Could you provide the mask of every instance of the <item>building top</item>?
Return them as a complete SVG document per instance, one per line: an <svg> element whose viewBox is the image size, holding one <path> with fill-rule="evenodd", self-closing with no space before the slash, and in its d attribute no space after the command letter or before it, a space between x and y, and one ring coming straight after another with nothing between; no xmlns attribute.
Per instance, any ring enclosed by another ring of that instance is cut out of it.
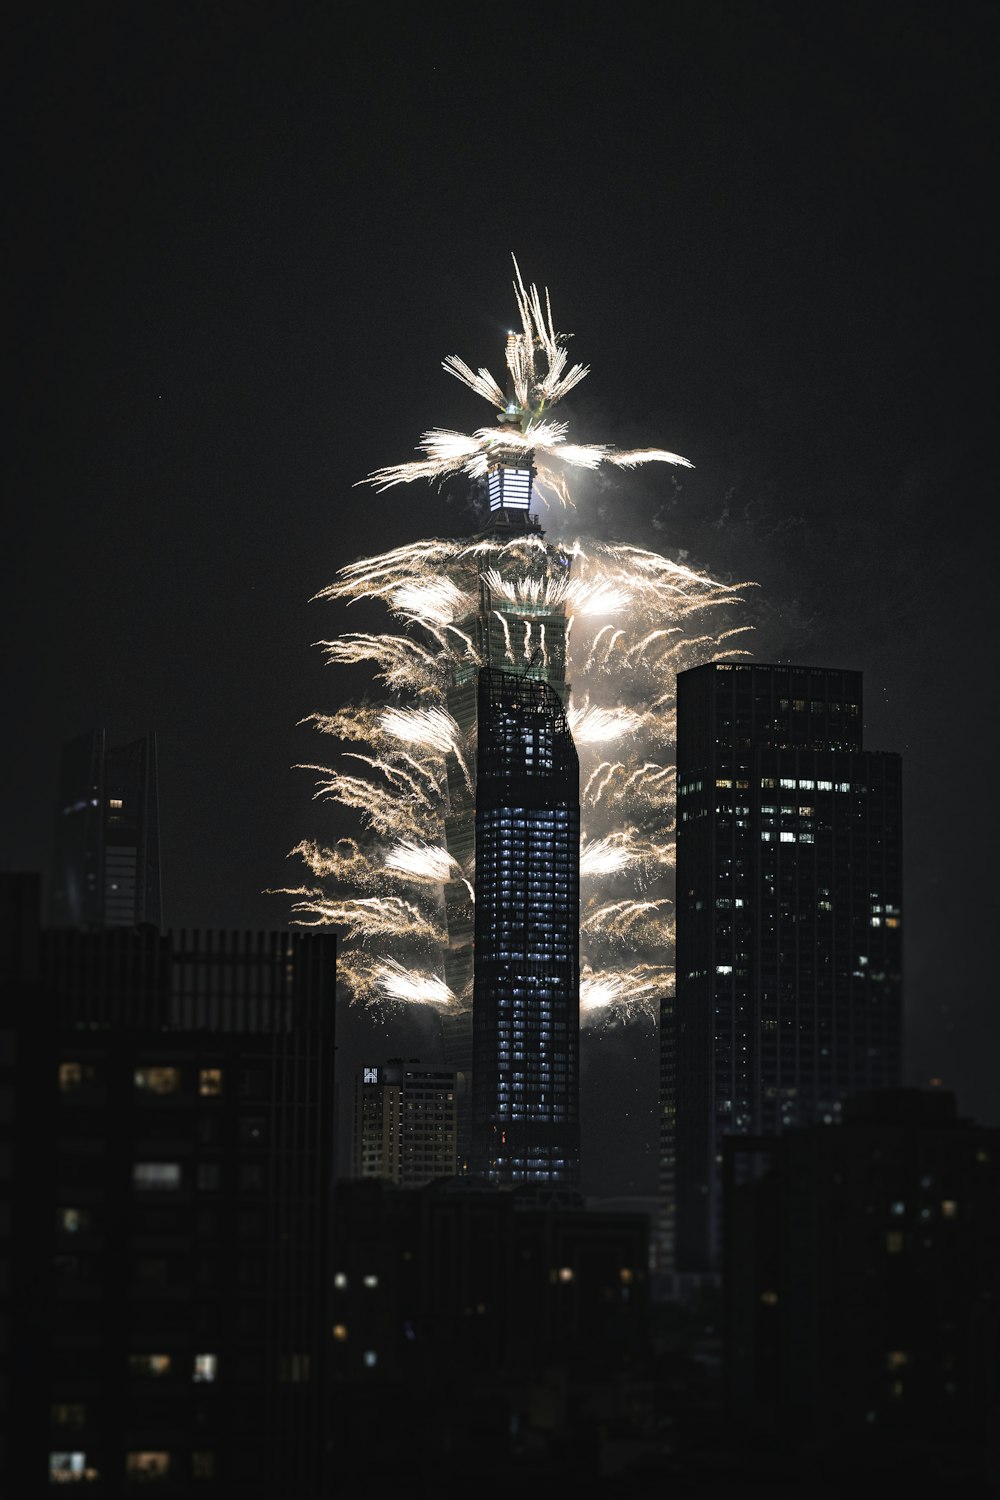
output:
<svg viewBox="0 0 1000 1500"><path fill-rule="evenodd" d="M961 1125L965 1123L957 1114L957 1102L954 1092L938 1088L927 1089L905 1087L861 1091L848 1097L843 1101L842 1122L846 1125Z"/></svg>

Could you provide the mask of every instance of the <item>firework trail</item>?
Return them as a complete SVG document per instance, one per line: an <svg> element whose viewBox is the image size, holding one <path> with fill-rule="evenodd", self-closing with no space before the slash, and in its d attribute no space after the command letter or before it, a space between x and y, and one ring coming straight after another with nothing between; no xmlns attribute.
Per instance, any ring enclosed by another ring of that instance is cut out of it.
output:
<svg viewBox="0 0 1000 1500"><path fill-rule="evenodd" d="M306 839L291 852L306 867L302 885L289 888L296 923L336 926L344 942L337 975L352 1000L376 1005L421 1004L458 1016L471 1007L471 968L456 963L457 934L471 930L475 870L469 818L474 799L475 723L466 710L478 668L489 663L545 677L564 697L581 765L581 1019L601 1026L655 1013L661 995L672 987L675 673L707 660L751 654L729 643L749 628L729 624L749 584L728 585L641 547L583 537L553 545L535 528L508 537L487 533L464 539L426 539L345 565L317 598L332 601L379 600L388 614L385 633L348 632L318 643L331 665L367 665L386 701L312 714L304 721L336 743L335 764L306 766L318 774L316 797L352 810L364 832L329 847ZM572 504L568 470L662 462L690 466L685 458L660 449L621 452L606 444L567 444L565 423L551 421L551 408L589 372L582 364L568 368L563 336L555 333L548 296L524 285L515 262L515 292L523 333L507 337L507 394L489 373L450 355L442 366L497 409L497 426L463 434L438 428L422 436L419 461L376 470L365 482L380 488L464 472L474 484L501 458L535 466L541 491L565 507Z"/></svg>

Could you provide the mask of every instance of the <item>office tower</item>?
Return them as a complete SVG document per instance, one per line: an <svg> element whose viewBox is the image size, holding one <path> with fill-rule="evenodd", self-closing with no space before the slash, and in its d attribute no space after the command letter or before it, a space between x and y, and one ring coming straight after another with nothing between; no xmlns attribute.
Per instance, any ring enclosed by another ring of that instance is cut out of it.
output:
<svg viewBox="0 0 1000 1500"><path fill-rule="evenodd" d="M495 670L547 685L560 711L570 697L566 674L566 607L561 587L568 578L572 559L567 551L544 540L544 533L530 507L534 502L534 470L530 454L498 452L486 478L490 517L482 532L469 539L466 592L478 601L475 613L458 622L458 631L475 644L475 652L453 665L446 704L462 736L474 743L480 704L478 661ZM479 868L476 838L477 769L451 753L447 760L447 806L444 819L446 847L456 862L454 873L443 889L447 935L443 974L460 1005L441 1019L445 1061L459 1073L459 1160L466 1166L470 1160L473 1059L474 906L470 898L469 872L478 890Z"/></svg>
<svg viewBox="0 0 1000 1500"><path fill-rule="evenodd" d="M331 663L370 666L379 699L309 716L319 732L346 746L337 765L319 766L318 796L351 809L361 837L336 843L307 838L294 848L308 871L308 883L288 888L296 913L339 926L346 938L340 973L345 992L365 1005L433 1006L441 1024L441 1059L457 1072L460 1098L471 1097L477 860L475 836L478 674L482 669L545 683L567 708L567 637L575 618L580 668L595 692L578 691L566 718L591 764L584 792L591 810L584 868L591 881L581 953L583 1008L595 1030L648 1014L667 978L669 833L674 791L672 684L675 665L716 637L710 619L736 602L739 594L662 556L619 542L550 542L532 510L570 505L573 471L690 461L660 448L618 450L612 444L567 442L569 424L553 417L555 406L589 371L568 361L567 336L556 332L547 291L525 286L515 265L520 331L507 336L505 392L489 372L449 355L443 368L492 407L492 421L468 433L437 427L422 435L419 460L374 469L366 479L380 492L402 483L467 478L480 487L482 521L471 536L425 538L345 565L322 595L329 600L379 600L390 616L390 632L345 631L321 645ZM468 1110L460 1106L460 1171L469 1161ZM687 641L683 619L696 616L700 634Z"/></svg>
<svg viewBox="0 0 1000 1500"><path fill-rule="evenodd" d="M452 1177L457 1173L457 1125L458 1109L455 1072L421 1065L416 1058L405 1062L397 1058L382 1064L366 1064L356 1069L355 1078L352 1174L354 1178L379 1178L406 1189L415 1189L437 1179Z"/></svg>
<svg viewBox="0 0 1000 1500"><path fill-rule="evenodd" d="M6 976L0 999L0 1074L13 1106L0 1126L0 1162L10 1165L0 1207L0 1257L12 1260L7 1312L18 1378L6 1391L10 1436L0 1456L0 1490L27 1495L79 1480L106 1494L157 1481L169 1493L318 1496L326 1493L326 1360L329 1335L328 1276L332 1157L334 939L331 935L239 932L163 933L150 929L42 932L32 976Z"/></svg>
<svg viewBox="0 0 1000 1500"><path fill-rule="evenodd" d="M542 1181L575 1185L579 1176L579 765L563 706L556 692L544 682L486 667L479 672L476 816L476 884L472 1110L474 1171L497 1184Z"/></svg>
<svg viewBox="0 0 1000 1500"><path fill-rule="evenodd" d="M161 923L160 868L155 734L149 733L125 745L110 746L105 729L88 732L62 747L49 914L51 926L89 929Z"/></svg>
<svg viewBox="0 0 1000 1500"><path fill-rule="evenodd" d="M721 1259L721 1144L726 1135L776 1133L787 1127L836 1122L847 1094L898 1083L901 1052L901 771L899 755L862 749L862 677L858 671L717 661L677 674L676 999L665 999L661 1015L661 1257L676 1272L717 1272Z"/></svg>
<svg viewBox="0 0 1000 1500"><path fill-rule="evenodd" d="M981 1462L996 1431L997 1367L1000 1337L1000 1131L957 1116L955 1095L943 1090L899 1088L858 1094L845 1101L837 1129L816 1125L770 1137L728 1137L725 1143L725 1357L728 1415L735 1429L756 1439L808 1447L812 1452L851 1452L850 1445L907 1444L927 1472L962 1474L966 1493L988 1493L970 1460L978 1447Z"/></svg>

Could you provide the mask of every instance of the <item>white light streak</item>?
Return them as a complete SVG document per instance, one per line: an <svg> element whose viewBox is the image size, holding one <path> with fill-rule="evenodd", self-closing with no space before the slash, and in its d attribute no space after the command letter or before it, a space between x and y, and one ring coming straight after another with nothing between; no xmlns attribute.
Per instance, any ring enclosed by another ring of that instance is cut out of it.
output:
<svg viewBox="0 0 1000 1500"><path fill-rule="evenodd" d="M459 995L446 983L449 921L468 932L473 912L474 854L460 843L461 862L448 845L452 798L474 793L475 730L462 731L449 694L475 692L475 671L490 649L517 670L539 675L566 651L567 713L581 763L581 812L588 829L581 836L581 1016L584 1024L605 1026L655 1014L660 998L671 990L674 921L669 893L673 863L675 694L676 672L702 662L751 654L730 643L751 628L730 624L751 583L726 582L641 546L577 536L554 544L537 528L510 536L494 532L461 539L426 538L345 565L315 599L340 605L377 600L390 619L384 633L345 632L317 643L330 666L367 667L390 701L352 705L301 721L341 744L338 764L306 766L317 775L315 798L337 805L361 830L329 845L305 839L290 852L308 871L308 881L289 890L297 923L339 929L338 982L355 1003L425 1005L454 1014L470 1007L466 981ZM451 354L442 368L493 407L499 420L468 433L437 426L422 434L417 460L376 470L361 482L383 490L419 479L438 482L452 474L480 480L496 461L535 465L537 487L570 512L572 473L659 463L691 468L689 460L664 448L618 450L608 443L575 443L552 409L589 373L587 365L567 363L566 337L555 330L548 293L524 284L515 260L514 289L521 329L506 340L504 380Z"/></svg>

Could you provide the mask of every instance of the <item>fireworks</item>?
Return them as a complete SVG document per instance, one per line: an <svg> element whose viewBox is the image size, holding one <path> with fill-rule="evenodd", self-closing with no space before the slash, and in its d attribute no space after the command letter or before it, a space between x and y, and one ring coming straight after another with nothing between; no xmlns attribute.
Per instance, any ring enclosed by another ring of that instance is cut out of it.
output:
<svg viewBox="0 0 1000 1500"><path fill-rule="evenodd" d="M728 585L644 548L580 537L555 545L531 527L510 537L488 533L466 539L426 539L345 565L318 597L332 602L378 599L389 617L384 634L347 633L318 643L331 665L367 665L388 701L309 715L307 722L339 745L336 765L317 765L316 796L351 810L363 831L328 848L306 839L291 852L305 864L309 882L293 889L295 921L336 926L344 939L337 976L354 1000L377 1004L424 1004L459 1015L471 1004L471 980L456 977L455 952L470 928L475 874L470 826L476 755L474 716L462 711L478 668L491 663L543 676L566 697L567 714L581 763L581 1019L588 1025L651 1014L672 983L675 676L680 669L714 658L750 654L728 643L749 627L732 626L730 613L748 585ZM659 448L621 453L604 444L572 445L550 409L589 372L584 365L568 366L563 336L555 332L548 295L524 286L515 261L515 294L523 331L507 340L508 395L490 373L449 355L443 367L497 409L497 425L466 435L437 428L423 437L421 461L378 470L365 481L380 487L462 472L476 480L500 457L533 464L549 494L569 502L566 469L689 461Z"/></svg>
<svg viewBox="0 0 1000 1500"><path fill-rule="evenodd" d="M439 480L460 472L474 479L483 478L497 457L532 458L537 470L537 479L548 496L569 504L566 467L592 471L605 463L628 469L655 461L692 468L689 459L659 448L620 451L605 443L575 444L566 443L567 423L549 420L547 412L589 373L588 367L578 364L566 370L565 336L555 331L547 290L543 299L535 285L525 288L515 259L514 290L523 332L508 335L505 355L511 391L507 396L487 369L472 370L459 356L447 356L442 367L496 409L498 426L477 428L471 435L437 427L424 434L416 448L425 455L422 459L377 469L363 483L373 483L379 491L416 480Z"/></svg>

